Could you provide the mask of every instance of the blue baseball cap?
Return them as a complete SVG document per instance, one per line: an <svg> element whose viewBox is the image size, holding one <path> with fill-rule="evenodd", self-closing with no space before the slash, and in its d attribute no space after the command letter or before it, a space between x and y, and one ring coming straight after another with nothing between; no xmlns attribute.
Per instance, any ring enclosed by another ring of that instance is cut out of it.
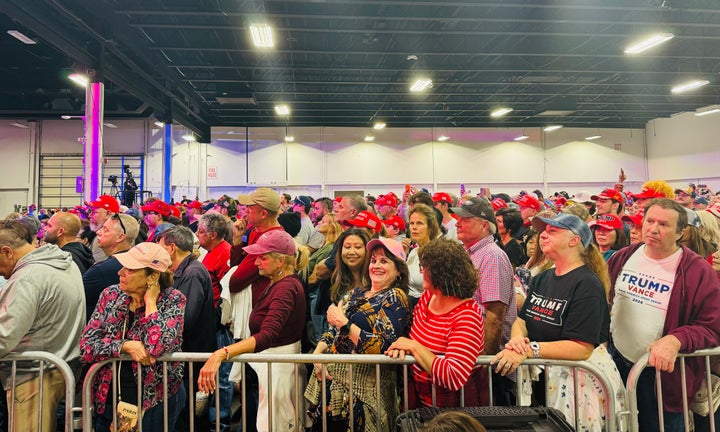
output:
<svg viewBox="0 0 720 432"><path fill-rule="evenodd" d="M561 213L552 218L534 217L532 220L532 226L536 231L540 232L544 231L547 225L554 226L561 229L565 229L569 230L580 237L583 244L586 249L592 242L593 236L591 231L587 224L578 217L574 215L566 213Z"/></svg>

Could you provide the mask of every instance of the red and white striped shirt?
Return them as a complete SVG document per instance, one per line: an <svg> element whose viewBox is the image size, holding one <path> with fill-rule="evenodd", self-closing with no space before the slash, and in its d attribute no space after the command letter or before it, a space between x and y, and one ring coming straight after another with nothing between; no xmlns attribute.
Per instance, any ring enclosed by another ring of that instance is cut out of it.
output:
<svg viewBox="0 0 720 432"><path fill-rule="evenodd" d="M413 365L412 370L415 380L419 382L432 382L449 390L456 391L465 385L471 372L475 367L476 358L484 351L484 322L480 306L473 300L469 299L443 315L436 315L427 308L432 295L430 291L425 291L414 310L410 338L420 343L436 355L445 357L436 357L432 364L432 377L417 364Z"/></svg>

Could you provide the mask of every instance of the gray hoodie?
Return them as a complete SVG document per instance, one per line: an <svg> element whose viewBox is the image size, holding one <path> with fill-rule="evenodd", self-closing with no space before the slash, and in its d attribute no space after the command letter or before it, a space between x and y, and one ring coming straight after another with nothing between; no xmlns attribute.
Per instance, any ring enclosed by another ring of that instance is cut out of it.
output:
<svg viewBox="0 0 720 432"><path fill-rule="evenodd" d="M69 363L79 359L79 341L85 322L85 302L82 278L69 253L63 251L54 245L45 245L27 254L17 262L10 277L0 291L0 359L11 353L19 353L29 351L43 351L53 353ZM25 362L19 363L16 385L33 378L37 368ZM10 368L10 363L3 363L0 376L7 389L13 383L7 382Z"/></svg>

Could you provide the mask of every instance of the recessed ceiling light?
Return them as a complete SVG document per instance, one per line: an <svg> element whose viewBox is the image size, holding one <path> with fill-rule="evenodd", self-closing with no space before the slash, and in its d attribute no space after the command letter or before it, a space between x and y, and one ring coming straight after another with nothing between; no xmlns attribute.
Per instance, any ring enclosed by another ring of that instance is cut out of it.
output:
<svg viewBox="0 0 720 432"><path fill-rule="evenodd" d="M378 130L382 129L386 127L386 123L382 122L376 122L373 127L374 129Z"/></svg>
<svg viewBox="0 0 720 432"><path fill-rule="evenodd" d="M529 136L522 134L524 135L517 136L519 137L514 138L514 141L521 141L525 140L529 138Z"/></svg>
<svg viewBox="0 0 720 432"><path fill-rule="evenodd" d="M446 141L450 139L450 137L446 135L442 135L437 138L437 141Z"/></svg>
<svg viewBox="0 0 720 432"><path fill-rule="evenodd" d="M596 135L594 136L589 136L585 138L585 140L589 141L597 139L600 139L601 137L600 135Z"/></svg>
<svg viewBox="0 0 720 432"><path fill-rule="evenodd" d="M672 93L680 93L698 88L709 84L709 80L693 80L674 87L671 90Z"/></svg>
<svg viewBox="0 0 720 432"><path fill-rule="evenodd" d="M286 136L285 139L286 142L294 142L294 136Z"/></svg>
<svg viewBox="0 0 720 432"><path fill-rule="evenodd" d="M183 135L182 138L187 141L194 141L195 139L195 137L191 134L185 134L187 135Z"/></svg>
<svg viewBox="0 0 720 432"><path fill-rule="evenodd" d="M374 140L374 136L369 135L364 138L364 141L369 142L375 141Z"/></svg>
<svg viewBox="0 0 720 432"><path fill-rule="evenodd" d="M114 128L112 129L118 128L118 126L114 124L109 122L105 122L104 125L105 126L109 128Z"/></svg>
<svg viewBox="0 0 720 432"><path fill-rule="evenodd" d="M500 108L491 112L490 116L494 118L502 117L503 116L513 111L513 109L511 108Z"/></svg>
<svg viewBox="0 0 720 432"><path fill-rule="evenodd" d="M8 30L7 33L25 44L32 45L36 44L37 42L24 34L21 32L17 30Z"/></svg>
<svg viewBox="0 0 720 432"><path fill-rule="evenodd" d="M627 47L624 52L626 54L637 54L668 41L674 38L674 34L670 33L661 33L652 36L644 40Z"/></svg>
<svg viewBox="0 0 720 432"><path fill-rule="evenodd" d="M274 43L273 44L272 28L267 24L250 24L250 30L253 43L256 47L263 48L268 48L273 47Z"/></svg>
<svg viewBox="0 0 720 432"><path fill-rule="evenodd" d="M89 83L89 78L86 76L81 74L75 73L73 73L68 76L68 78L77 84L81 86L86 87Z"/></svg>
<svg viewBox="0 0 720 432"><path fill-rule="evenodd" d="M154 126L155 125L161 128L165 127L165 123L159 121L155 121L157 122L154 122Z"/></svg>
<svg viewBox="0 0 720 432"><path fill-rule="evenodd" d="M14 123L10 123L10 125L16 127L26 129L30 128L29 127L28 125L17 122L12 122Z"/></svg>
<svg viewBox="0 0 720 432"><path fill-rule="evenodd" d="M415 81L415 82L410 88L411 93L412 92L418 92L423 91L432 86L432 80L428 78L420 78Z"/></svg>
<svg viewBox="0 0 720 432"><path fill-rule="evenodd" d="M274 108L277 114L279 115L286 116L290 114L290 110L288 106L286 105L281 105L283 104L279 105L276 105Z"/></svg>
<svg viewBox="0 0 720 432"><path fill-rule="evenodd" d="M698 116L703 116L718 113L720 112L720 106L718 105L714 105L700 109L693 115Z"/></svg>
<svg viewBox="0 0 720 432"><path fill-rule="evenodd" d="M546 132L551 132L559 129L563 127L562 125L550 125L552 126L548 126L543 129Z"/></svg>

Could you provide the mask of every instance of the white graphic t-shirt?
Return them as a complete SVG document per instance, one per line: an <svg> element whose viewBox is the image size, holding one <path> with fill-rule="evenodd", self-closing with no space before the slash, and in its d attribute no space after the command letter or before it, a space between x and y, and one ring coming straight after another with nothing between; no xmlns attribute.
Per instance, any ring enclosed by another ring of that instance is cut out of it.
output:
<svg viewBox="0 0 720 432"><path fill-rule="evenodd" d="M611 314L611 323L610 328L614 344L624 357L635 363L647 350L648 345L662 337L663 326L673 286L677 266L683 253L681 248L670 256L660 260L651 259L645 255L645 245L642 245L626 262L616 281L615 292Z"/></svg>

